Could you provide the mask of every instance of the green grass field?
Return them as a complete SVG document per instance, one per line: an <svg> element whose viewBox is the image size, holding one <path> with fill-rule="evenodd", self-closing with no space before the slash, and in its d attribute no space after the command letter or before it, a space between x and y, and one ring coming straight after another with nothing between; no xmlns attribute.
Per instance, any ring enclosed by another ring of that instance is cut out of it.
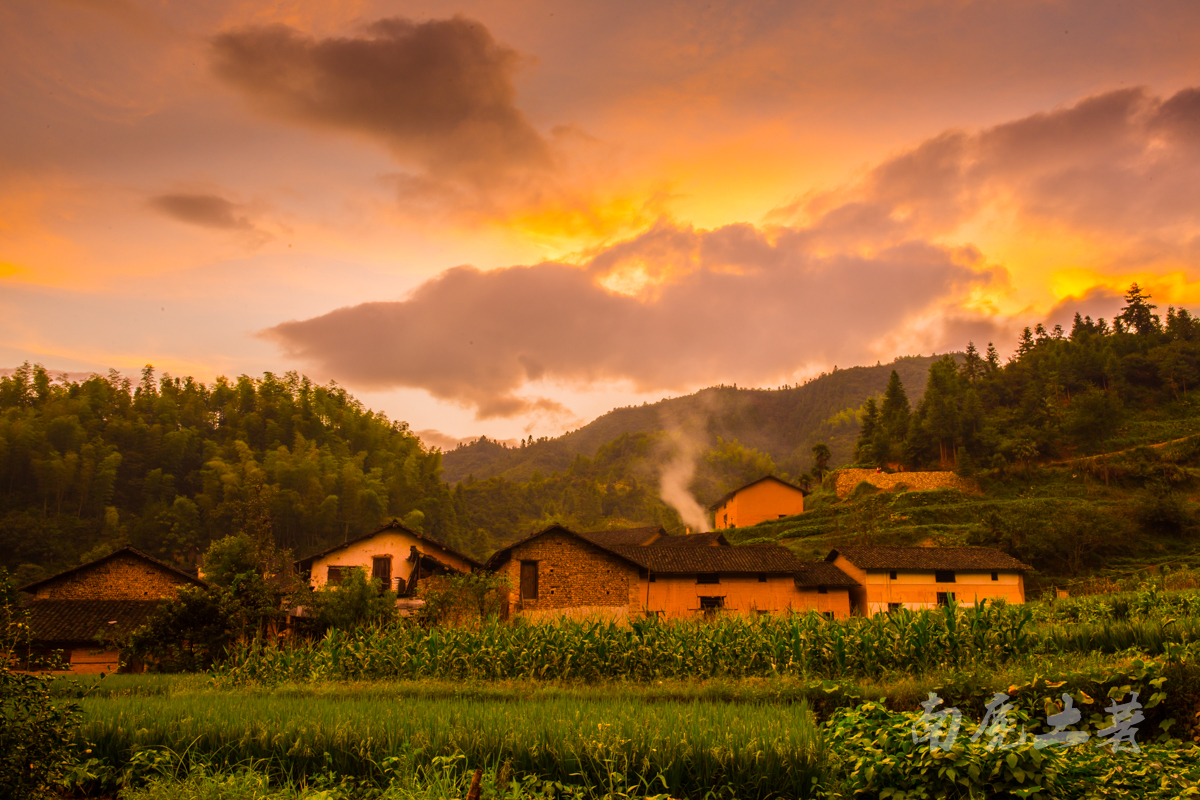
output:
<svg viewBox="0 0 1200 800"><path fill-rule="evenodd" d="M79 698L85 718L77 743L87 754L69 781L78 791L146 800L177 798L464 798L475 769L482 770L483 798L851 798L916 797L1169 798L1200 794L1200 757L1195 712L1200 706L1200 592L1147 591L1033 604L1026 610L1031 636L1025 647L1000 657L930 658L880 670L848 670L843 674L726 674L702 679L641 673L588 677L428 675L408 679L361 676L374 651L385 665L399 652L383 630L355 641L312 646L304 668L288 676L262 668L209 675L125 675L60 679L55 687L60 698ZM1141 752L1116 754L1092 746L1045 750L1026 744L1003 750L969 739L998 691L1008 695L1013 717L1031 736L1045 732L1065 693L1076 700L1083 716L1075 728L1093 735L1113 722L1109 705L1139 692L1144 716L1137 729ZM737 628L717 626L669 626L662 641L692 645L705 636L704 659L763 659L754 649L771 643L760 623ZM948 755L914 743L910 734L931 691L963 714L963 734ZM549 640L568 655L598 651L610 629L572 623L519 632L535 648ZM831 623L822 640L849 642L866 625L889 625L880 619ZM946 612L907 615L906 625L946 626ZM268 661L289 655L252 649L243 656ZM973 621L1003 629L1004 619L995 615ZM960 626L974 610L956 609ZM892 627L911 639L912 629ZM459 632L465 638L489 630Z"/></svg>

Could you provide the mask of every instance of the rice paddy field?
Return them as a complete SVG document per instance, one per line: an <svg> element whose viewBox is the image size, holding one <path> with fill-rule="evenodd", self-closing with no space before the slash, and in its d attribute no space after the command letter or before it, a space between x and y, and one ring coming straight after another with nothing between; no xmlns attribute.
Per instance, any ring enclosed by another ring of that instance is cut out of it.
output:
<svg viewBox="0 0 1200 800"><path fill-rule="evenodd" d="M284 648L245 645L211 675L67 677L56 686L59 697L80 703L85 717L77 742L82 757L63 787L76 795L133 798L463 798L478 770L480 798L664 798L1179 797L1200 795L1200 642L1200 595L1147 591L1020 607L963 608L835 622L814 616L740 622L617 625L585 621L447 629L402 627L345 634ZM914 739L931 692L961 713L961 731L945 751ZM1137 752L1113 752L1099 733L1114 725L1112 707L1138 692ZM1081 715L1066 727L1091 738L1075 747L1038 746L1030 737L1056 730L1046 718L1063 710L1067 694ZM995 741L996 727L980 725L998 691L1007 695L1011 737Z"/></svg>

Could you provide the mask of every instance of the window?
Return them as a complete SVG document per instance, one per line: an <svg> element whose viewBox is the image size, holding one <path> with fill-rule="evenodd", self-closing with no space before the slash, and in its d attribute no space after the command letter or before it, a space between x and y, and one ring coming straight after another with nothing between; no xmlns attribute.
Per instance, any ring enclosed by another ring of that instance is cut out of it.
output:
<svg viewBox="0 0 1200 800"><path fill-rule="evenodd" d="M998 572L996 571L992 571L991 574L991 580L994 581L998 581Z"/></svg>
<svg viewBox="0 0 1200 800"><path fill-rule="evenodd" d="M830 611L821 612L821 616L829 620L834 620L834 612Z"/></svg>
<svg viewBox="0 0 1200 800"><path fill-rule="evenodd" d="M783 519L787 517L787 515L785 514L779 514L778 517L779 519Z"/></svg>
<svg viewBox="0 0 1200 800"><path fill-rule="evenodd" d="M827 587L821 586L817 589L817 594L826 594L829 592L828 591Z"/></svg>
<svg viewBox="0 0 1200 800"><path fill-rule="evenodd" d="M766 573L758 573L757 579L759 583L766 583L768 580Z"/></svg>
<svg viewBox="0 0 1200 800"><path fill-rule="evenodd" d="M381 587L385 590L391 588L391 578L392 556L377 556L372 558L372 578L380 581Z"/></svg>
<svg viewBox="0 0 1200 800"><path fill-rule="evenodd" d="M940 583L956 583L955 572L951 570L939 570L935 572L935 582Z"/></svg>
<svg viewBox="0 0 1200 800"><path fill-rule="evenodd" d="M711 573L701 574L697 575L697 584L720 584L719 574Z"/></svg>
<svg viewBox="0 0 1200 800"><path fill-rule="evenodd" d="M701 611L708 613L712 613L724 608L724 596L701 596L699 598Z"/></svg>
<svg viewBox="0 0 1200 800"><path fill-rule="evenodd" d="M534 561L521 561L520 584L520 598L523 600L536 600L538 597L538 562Z"/></svg>
<svg viewBox="0 0 1200 800"><path fill-rule="evenodd" d="M728 514L726 513L723 518L723 523L726 528L730 527L729 524Z"/></svg>
<svg viewBox="0 0 1200 800"><path fill-rule="evenodd" d="M955 594L951 592L937 592L937 605L942 606L949 605L949 602L955 599Z"/></svg>
<svg viewBox="0 0 1200 800"><path fill-rule="evenodd" d="M329 566L327 570L327 584L337 585L340 584L343 577L343 567L339 566Z"/></svg>
<svg viewBox="0 0 1200 800"><path fill-rule="evenodd" d="M889 573L889 579L892 580L896 580L898 574L896 570L891 570Z"/></svg>
<svg viewBox="0 0 1200 800"><path fill-rule="evenodd" d="M903 603L893 602L888 602L888 610L889 612L901 610L903 607Z"/></svg>
<svg viewBox="0 0 1200 800"><path fill-rule="evenodd" d="M651 571L648 578L648 582L656 582L656 574L652 572Z"/></svg>

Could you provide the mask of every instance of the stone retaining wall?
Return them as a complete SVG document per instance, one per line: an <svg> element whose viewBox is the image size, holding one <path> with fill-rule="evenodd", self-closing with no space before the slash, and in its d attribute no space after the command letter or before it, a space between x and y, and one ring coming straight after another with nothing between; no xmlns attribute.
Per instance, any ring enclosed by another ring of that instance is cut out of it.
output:
<svg viewBox="0 0 1200 800"><path fill-rule="evenodd" d="M838 497L844 497L851 493L861 482L865 481L885 491L890 491L902 484L909 490L957 489L966 492L980 492L980 487L976 481L961 477L950 471L881 473L871 469L843 469L836 472L836 490Z"/></svg>

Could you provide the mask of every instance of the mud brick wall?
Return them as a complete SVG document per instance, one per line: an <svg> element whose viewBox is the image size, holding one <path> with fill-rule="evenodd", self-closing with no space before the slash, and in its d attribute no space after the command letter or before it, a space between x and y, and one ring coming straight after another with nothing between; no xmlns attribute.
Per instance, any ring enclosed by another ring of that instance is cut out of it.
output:
<svg viewBox="0 0 1200 800"><path fill-rule="evenodd" d="M966 492L980 492L979 484L973 480L961 477L951 472L915 472L879 473L871 469L845 469L837 471L836 490L838 497L846 497L863 481L886 491L891 491L901 484L914 491L941 489L956 489Z"/></svg>
<svg viewBox="0 0 1200 800"><path fill-rule="evenodd" d="M508 578L511 587L510 606L514 611L524 612L581 607L628 607L638 588L638 570L633 565L583 541L562 533L548 533L516 547L511 552L511 558L498 571ZM521 561L536 561L538 565L538 596L536 600L520 600Z"/></svg>
<svg viewBox="0 0 1200 800"><path fill-rule="evenodd" d="M104 600L151 600L166 599L174 596L177 587L184 583L179 576L132 555L123 554L63 577L37 589L36 596L41 599Z"/></svg>

